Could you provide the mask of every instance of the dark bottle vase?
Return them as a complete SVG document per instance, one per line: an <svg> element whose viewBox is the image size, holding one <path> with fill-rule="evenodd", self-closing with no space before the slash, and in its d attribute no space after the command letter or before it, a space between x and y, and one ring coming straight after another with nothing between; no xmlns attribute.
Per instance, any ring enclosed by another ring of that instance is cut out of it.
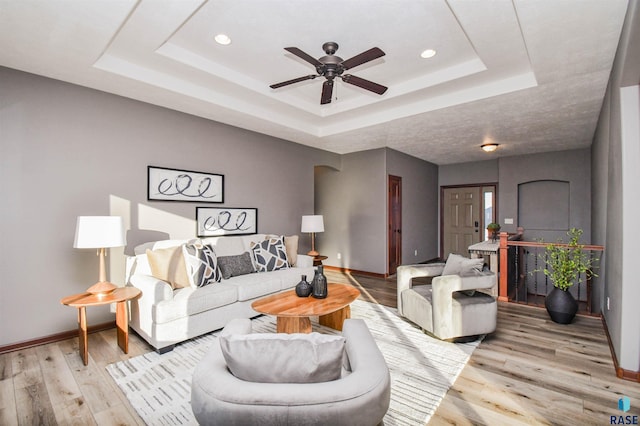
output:
<svg viewBox="0 0 640 426"><path fill-rule="evenodd" d="M308 282L306 280L306 275L302 275L301 277L301 281L296 285L295 290L297 296L300 297L307 297L312 293L313 289L312 285Z"/></svg>
<svg viewBox="0 0 640 426"><path fill-rule="evenodd" d="M312 284L313 289L312 296L319 299L326 298L328 294L327 279L323 272L323 266L321 265L316 269Z"/></svg>
<svg viewBox="0 0 640 426"><path fill-rule="evenodd" d="M545 297L545 306L552 320L557 323L562 324L567 324L571 323L577 312L578 308L578 304L572 294L568 290L564 291L556 287Z"/></svg>

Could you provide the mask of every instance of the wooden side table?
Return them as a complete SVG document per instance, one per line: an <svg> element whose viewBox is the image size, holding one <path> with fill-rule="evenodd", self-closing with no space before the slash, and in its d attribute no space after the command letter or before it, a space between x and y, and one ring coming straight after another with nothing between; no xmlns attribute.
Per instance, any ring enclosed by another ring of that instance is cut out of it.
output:
<svg viewBox="0 0 640 426"><path fill-rule="evenodd" d="M322 265L322 261L327 259L329 257L321 255L318 255L313 258L313 266L317 266Z"/></svg>
<svg viewBox="0 0 640 426"><path fill-rule="evenodd" d="M88 350L87 327L86 306L96 306L116 303L116 315L117 337L118 346L122 349L124 353L128 353L128 339L129 335L128 322L128 314L127 301L134 299L141 295L141 290L134 287L120 287L107 294L103 295L98 295L87 293L78 294L66 297L61 300L62 304L78 308L79 351L85 366L88 365Z"/></svg>

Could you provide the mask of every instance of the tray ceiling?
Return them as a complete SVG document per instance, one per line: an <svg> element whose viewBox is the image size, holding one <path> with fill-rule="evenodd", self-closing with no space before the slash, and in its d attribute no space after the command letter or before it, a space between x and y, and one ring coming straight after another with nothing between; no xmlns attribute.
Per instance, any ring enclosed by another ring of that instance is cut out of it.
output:
<svg viewBox="0 0 640 426"><path fill-rule="evenodd" d="M506 1L428 0L395 2L375 0L306 1L224 0L17 1L0 1L0 65L74 83L338 153L389 147L440 165L505 156L586 147L591 144L626 11L627 0L522 0ZM337 80L332 103L319 105L323 77L274 90L268 85L314 73L313 67L282 48L294 46L316 58L325 55L321 47L327 40L339 43L338 56L347 59L377 45L386 56L352 69L348 73L388 86L389 90L381 96ZM494 154L483 153L478 146L489 140L501 144ZM226 33L233 42L225 46L215 43L214 35ZM438 51L432 59L422 59L419 53L428 48Z"/></svg>

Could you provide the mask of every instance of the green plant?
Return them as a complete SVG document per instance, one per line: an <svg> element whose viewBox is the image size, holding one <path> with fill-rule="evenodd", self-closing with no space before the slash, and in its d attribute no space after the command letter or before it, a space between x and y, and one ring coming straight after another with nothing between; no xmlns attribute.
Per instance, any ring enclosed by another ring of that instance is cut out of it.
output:
<svg viewBox="0 0 640 426"><path fill-rule="evenodd" d="M561 240L558 244L548 244L545 248L544 254L539 255L546 265L542 270L545 275L549 277L554 286L564 291L568 290L578 279L580 274L586 273L592 276L597 276L593 271L595 262L599 260L591 256L588 252L584 250L584 245L579 244L579 239L583 233L583 229L571 228L567 233L570 239L568 244L562 244Z"/></svg>
<svg viewBox="0 0 640 426"><path fill-rule="evenodd" d="M487 225L487 229L490 230L495 231L493 230L498 230L502 227L497 223L490 223Z"/></svg>

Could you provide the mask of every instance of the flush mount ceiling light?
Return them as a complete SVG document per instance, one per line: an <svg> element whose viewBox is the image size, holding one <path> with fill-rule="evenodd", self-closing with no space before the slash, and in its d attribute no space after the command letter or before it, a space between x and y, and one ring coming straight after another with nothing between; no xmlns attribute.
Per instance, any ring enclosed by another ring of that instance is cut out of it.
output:
<svg viewBox="0 0 640 426"><path fill-rule="evenodd" d="M482 150L486 152L492 152L498 149L499 144L495 143L487 143L482 145L481 146Z"/></svg>
<svg viewBox="0 0 640 426"><path fill-rule="evenodd" d="M224 45L228 45L232 42L231 41L230 37L225 34L219 34L215 36L214 39L218 44Z"/></svg>
<svg viewBox="0 0 640 426"><path fill-rule="evenodd" d="M435 56L437 52L433 49L425 49L420 55L422 58L427 59L431 58Z"/></svg>

